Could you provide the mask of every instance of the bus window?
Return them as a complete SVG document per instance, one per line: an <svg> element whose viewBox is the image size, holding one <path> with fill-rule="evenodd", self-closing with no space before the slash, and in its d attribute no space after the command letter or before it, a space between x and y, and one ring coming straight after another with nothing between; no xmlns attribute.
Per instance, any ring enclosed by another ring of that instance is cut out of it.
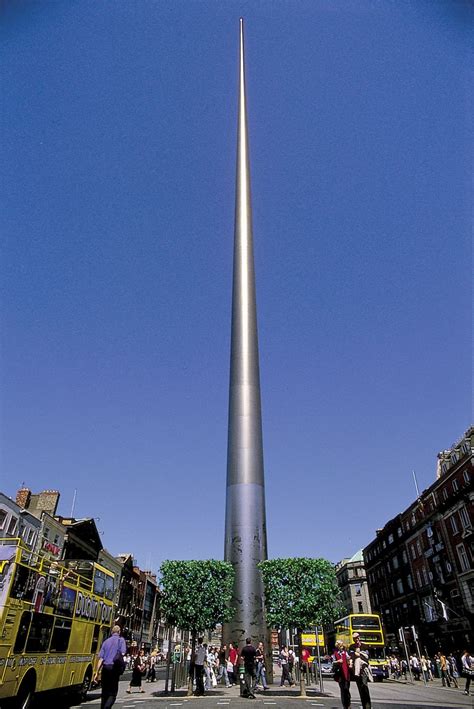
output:
<svg viewBox="0 0 474 709"><path fill-rule="evenodd" d="M105 581L105 597L110 600L112 600L114 596L114 578L109 576L106 576Z"/></svg>
<svg viewBox="0 0 474 709"><path fill-rule="evenodd" d="M14 649L14 654L23 652L30 624L31 616L31 611L26 611L22 614L15 642Z"/></svg>
<svg viewBox="0 0 474 709"><path fill-rule="evenodd" d="M53 616L48 614L36 613L33 616L26 646L26 652L43 652L47 651L51 634L53 622Z"/></svg>
<svg viewBox="0 0 474 709"><path fill-rule="evenodd" d="M352 616L352 630L360 630L369 629L380 630L380 620L378 617L374 617L363 615L361 616Z"/></svg>
<svg viewBox="0 0 474 709"><path fill-rule="evenodd" d="M97 653L99 635L101 626L97 623L94 627L93 635L90 652L93 653Z"/></svg>
<svg viewBox="0 0 474 709"><path fill-rule="evenodd" d="M94 580L93 591L95 595L104 596L105 588L105 578L106 578L104 573L97 568L94 573Z"/></svg>
<svg viewBox="0 0 474 709"><path fill-rule="evenodd" d="M72 621L64 619L57 619L53 631L51 640L50 651L53 652L66 652L68 647L71 631Z"/></svg>

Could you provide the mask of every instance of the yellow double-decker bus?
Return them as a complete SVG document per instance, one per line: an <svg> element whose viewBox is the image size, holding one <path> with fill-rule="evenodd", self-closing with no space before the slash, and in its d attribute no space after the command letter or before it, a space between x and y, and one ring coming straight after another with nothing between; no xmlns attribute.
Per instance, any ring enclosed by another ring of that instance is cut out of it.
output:
<svg viewBox="0 0 474 709"><path fill-rule="evenodd" d="M330 652L333 651L336 640L342 640L348 648L353 642L353 632L359 632L361 642L365 645L369 652L369 664L375 679L381 680L388 678L389 674L388 665L385 654L385 642L383 630L379 614L350 614L334 622L333 627L328 634L328 642L330 646Z"/></svg>
<svg viewBox="0 0 474 709"><path fill-rule="evenodd" d="M0 702L8 697L17 709L28 709L35 694L60 689L74 691L82 700L88 691L93 674L95 657L102 641L109 633L113 618L114 575L102 566L90 561L71 561L55 562L32 553L20 539L0 539Z"/></svg>

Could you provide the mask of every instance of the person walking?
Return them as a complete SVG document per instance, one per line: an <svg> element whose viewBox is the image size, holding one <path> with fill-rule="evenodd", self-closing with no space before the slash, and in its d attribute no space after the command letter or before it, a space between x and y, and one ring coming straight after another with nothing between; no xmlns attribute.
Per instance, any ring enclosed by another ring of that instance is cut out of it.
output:
<svg viewBox="0 0 474 709"><path fill-rule="evenodd" d="M255 668L255 660L257 652L255 647L252 644L251 638L249 636L246 640L246 644L240 653L240 658L244 668L245 696L251 699L255 698L254 690L256 673Z"/></svg>
<svg viewBox="0 0 474 709"><path fill-rule="evenodd" d="M413 674L415 680L420 681L420 677L421 673L420 663L418 657L414 654L413 653L410 659L410 663Z"/></svg>
<svg viewBox="0 0 474 709"><path fill-rule="evenodd" d="M228 658L229 662L233 665L233 679L232 683L236 685L239 681L238 662L239 655L237 651L233 644L234 643L229 643L229 649Z"/></svg>
<svg viewBox="0 0 474 709"><path fill-rule="evenodd" d="M474 658L469 654L468 650L465 650L461 658L463 675L465 676L466 680L464 691L464 694L469 695L470 686L472 678L474 675Z"/></svg>
<svg viewBox="0 0 474 709"><path fill-rule="evenodd" d="M343 709L350 709L351 705L350 683L351 677L350 671L351 663L351 659L343 642L339 640L336 643L336 647L333 656L333 661L335 672L334 679L339 683L342 705Z"/></svg>
<svg viewBox="0 0 474 709"><path fill-rule="evenodd" d="M102 645L99 654L99 659L96 671L94 677L94 681L98 683L99 673L101 678L101 709L110 709L116 701L118 691L119 679L125 667L125 662L123 658L127 650L125 641L121 636L121 629L119 625L115 625L112 629L112 636L105 640ZM120 665L120 654L122 659L123 669Z"/></svg>
<svg viewBox="0 0 474 709"><path fill-rule="evenodd" d="M207 647L203 645L203 637L198 638L198 643L195 649L194 656L194 662L196 686L195 695L198 696L203 696L205 692L204 689L204 666L207 654Z"/></svg>
<svg viewBox="0 0 474 709"><path fill-rule="evenodd" d="M442 686L450 687L451 683L449 675L447 663L447 659L444 653L441 650L439 654L440 668L442 682Z"/></svg>
<svg viewBox="0 0 474 709"><path fill-rule="evenodd" d="M217 677L217 682L224 678L226 688L230 687L230 682L227 669L227 646L223 645L220 649L218 653L219 667L219 673Z"/></svg>
<svg viewBox="0 0 474 709"><path fill-rule="evenodd" d="M352 637L354 641L349 648L349 652L351 657L354 676L356 681L362 705L362 709L371 709L371 700L368 686L369 676L369 654L367 649L362 645L359 633L355 632Z"/></svg>
<svg viewBox="0 0 474 709"><path fill-rule="evenodd" d="M300 672L302 672L306 682L308 683L308 677L309 679L308 670L309 658L312 657L307 647L303 647L300 654L299 667L300 665Z"/></svg>
<svg viewBox="0 0 474 709"><path fill-rule="evenodd" d="M259 642L256 653L256 670L255 689L260 682L261 682L264 691L269 689L266 678L265 656L263 642Z"/></svg>
<svg viewBox="0 0 474 709"><path fill-rule="evenodd" d="M459 685L457 680L459 676L456 659L451 652L447 658L447 671L450 679L456 689L459 689Z"/></svg>
<svg viewBox="0 0 474 709"><path fill-rule="evenodd" d="M288 671L290 676L291 682L291 683L294 687L295 684L294 674L295 662L295 655L294 651L290 649L288 652Z"/></svg>
<svg viewBox="0 0 474 709"><path fill-rule="evenodd" d="M286 680L290 686L294 686L289 671L289 655L287 646L283 646L280 652L279 659L280 664L282 672L280 686L284 686Z"/></svg>
<svg viewBox="0 0 474 709"><path fill-rule="evenodd" d="M430 680L429 674L428 663L425 656L423 654L421 657L420 663L421 669L424 679L426 683Z"/></svg>
<svg viewBox="0 0 474 709"><path fill-rule="evenodd" d="M132 687L137 687L139 693L144 693L142 686L142 679L147 669L146 662L143 649L141 649L138 654L135 658L133 665L132 676L128 689L126 691L128 694L132 693Z"/></svg>
<svg viewBox="0 0 474 709"><path fill-rule="evenodd" d="M156 681L156 662L157 658L156 656L156 652L152 652L149 657L148 664L147 682L152 682Z"/></svg>

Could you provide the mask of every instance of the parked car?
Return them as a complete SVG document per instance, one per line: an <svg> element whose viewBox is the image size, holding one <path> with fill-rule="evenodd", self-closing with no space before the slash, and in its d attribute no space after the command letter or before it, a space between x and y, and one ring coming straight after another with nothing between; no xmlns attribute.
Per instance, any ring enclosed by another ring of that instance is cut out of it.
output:
<svg viewBox="0 0 474 709"><path fill-rule="evenodd" d="M324 676L328 677L333 676L333 662L330 656L326 656L321 658L321 673L324 678ZM318 672L318 661L316 657L313 661L314 672Z"/></svg>

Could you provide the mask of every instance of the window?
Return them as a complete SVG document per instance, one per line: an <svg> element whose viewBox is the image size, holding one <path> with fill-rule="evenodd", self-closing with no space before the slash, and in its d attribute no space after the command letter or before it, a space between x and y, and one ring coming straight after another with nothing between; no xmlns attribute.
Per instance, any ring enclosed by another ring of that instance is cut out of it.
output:
<svg viewBox="0 0 474 709"><path fill-rule="evenodd" d="M393 567L394 569L398 569L399 565L398 558L397 556L394 556L392 560Z"/></svg>
<svg viewBox="0 0 474 709"><path fill-rule="evenodd" d="M23 652L30 625L31 615L31 611L24 611L21 617L13 651L15 654Z"/></svg>
<svg viewBox="0 0 474 709"><path fill-rule="evenodd" d="M12 516L9 524L7 533L12 536L15 532L17 524L17 518L13 516Z"/></svg>
<svg viewBox="0 0 474 709"><path fill-rule="evenodd" d="M459 514L463 528L470 527L471 525L469 516L467 511L465 507L463 507L459 509Z"/></svg>
<svg viewBox="0 0 474 709"><path fill-rule="evenodd" d="M443 501L446 501L448 498L448 491L446 487L444 489L443 487L442 493Z"/></svg>
<svg viewBox="0 0 474 709"><path fill-rule="evenodd" d="M465 483L469 483L470 481L470 475L468 470L467 469L463 471L463 478Z"/></svg>
<svg viewBox="0 0 474 709"><path fill-rule="evenodd" d="M451 527L453 534L457 534L459 532L456 520L456 518L455 514L454 514L449 517L450 521Z"/></svg>
<svg viewBox="0 0 474 709"><path fill-rule="evenodd" d="M456 547L459 561L460 565L462 571L468 571L470 567L469 561L464 545L465 544L461 544Z"/></svg>
<svg viewBox="0 0 474 709"><path fill-rule="evenodd" d="M433 537L433 530L431 526L428 526L426 530L427 536L429 538Z"/></svg>
<svg viewBox="0 0 474 709"><path fill-rule="evenodd" d="M34 613L31 623L26 646L26 652L46 652L48 648L53 624L53 616L42 613Z"/></svg>
<svg viewBox="0 0 474 709"><path fill-rule="evenodd" d="M67 619L57 618L52 635L50 650L52 652L67 652L71 630L72 621Z"/></svg>
<svg viewBox="0 0 474 709"><path fill-rule="evenodd" d="M453 479L452 482L452 486L453 492L457 492L459 488L459 487L457 479Z"/></svg>
<svg viewBox="0 0 474 709"><path fill-rule="evenodd" d="M403 584L401 578L397 579L397 589L399 594L403 594L404 592Z"/></svg>
<svg viewBox="0 0 474 709"><path fill-rule="evenodd" d="M423 581L426 586L429 582L429 581L426 569L424 566L422 570L423 577Z"/></svg>
<svg viewBox="0 0 474 709"><path fill-rule="evenodd" d="M6 524L7 515L6 511L2 509L0 509L0 530L4 528L5 522Z"/></svg>
<svg viewBox="0 0 474 709"><path fill-rule="evenodd" d="M59 545L59 542L60 538L58 534L57 533L54 537L54 539L53 543L57 546Z"/></svg>
<svg viewBox="0 0 474 709"><path fill-rule="evenodd" d="M394 542L394 535L392 534L390 534L388 538L388 543L391 544Z"/></svg>
<svg viewBox="0 0 474 709"><path fill-rule="evenodd" d="M359 601L358 604L358 613L363 613L363 605L361 601Z"/></svg>
<svg viewBox="0 0 474 709"><path fill-rule="evenodd" d="M420 572L419 570L416 570L416 575L418 586L420 587L422 586L422 582Z"/></svg>
<svg viewBox="0 0 474 709"><path fill-rule="evenodd" d="M361 585L362 584L359 583L355 584L355 594L358 596L362 595L361 594Z"/></svg>
<svg viewBox="0 0 474 709"><path fill-rule="evenodd" d="M96 595L103 596L105 589L105 575L101 570L96 569L94 575L94 586L93 590Z"/></svg>
<svg viewBox="0 0 474 709"><path fill-rule="evenodd" d="M98 643L100 630L100 626L101 625L98 624L94 625L94 627L93 636L91 646L91 653L97 653Z"/></svg>
<svg viewBox="0 0 474 709"><path fill-rule="evenodd" d="M397 529L397 536L400 537L402 536L402 529L403 528L399 527Z"/></svg>
<svg viewBox="0 0 474 709"><path fill-rule="evenodd" d="M413 582L412 577L413 576L409 575L407 577L407 583L410 590L413 590Z"/></svg>
<svg viewBox="0 0 474 709"><path fill-rule="evenodd" d="M405 564L408 563L408 556L406 550L404 549L402 553L402 557L403 561Z"/></svg>
<svg viewBox="0 0 474 709"><path fill-rule="evenodd" d="M416 524L416 516L415 512L412 513L411 522L412 526L415 526Z"/></svg>
<svg viewBox="0 0 474 709"><path fill-rule="evenodd" d="M105 581L105 597L110 600L112 600L114 596L114 590L115 592L114 583L114 578L109 576L106 576Z"/></svg>
<svg viewBox="0 0 474 709"><path fill-rule="evenodd" d="M416 560L416 552L415 545L411 545L411 549L412 559Z"/></svg>
<svg viewBox="0 0 474 709"><path fill-rule="evenodd" d="M49 528L46 527L43 534L44 538L48 539L49 538L49 534L50 532Z"/></svg>
<svg viewBox="0 0 474 709"><path fill-rule="evenodd" d="M421 544L419 538L416 543L417 552L421 557L422 551Z"/></svg>

